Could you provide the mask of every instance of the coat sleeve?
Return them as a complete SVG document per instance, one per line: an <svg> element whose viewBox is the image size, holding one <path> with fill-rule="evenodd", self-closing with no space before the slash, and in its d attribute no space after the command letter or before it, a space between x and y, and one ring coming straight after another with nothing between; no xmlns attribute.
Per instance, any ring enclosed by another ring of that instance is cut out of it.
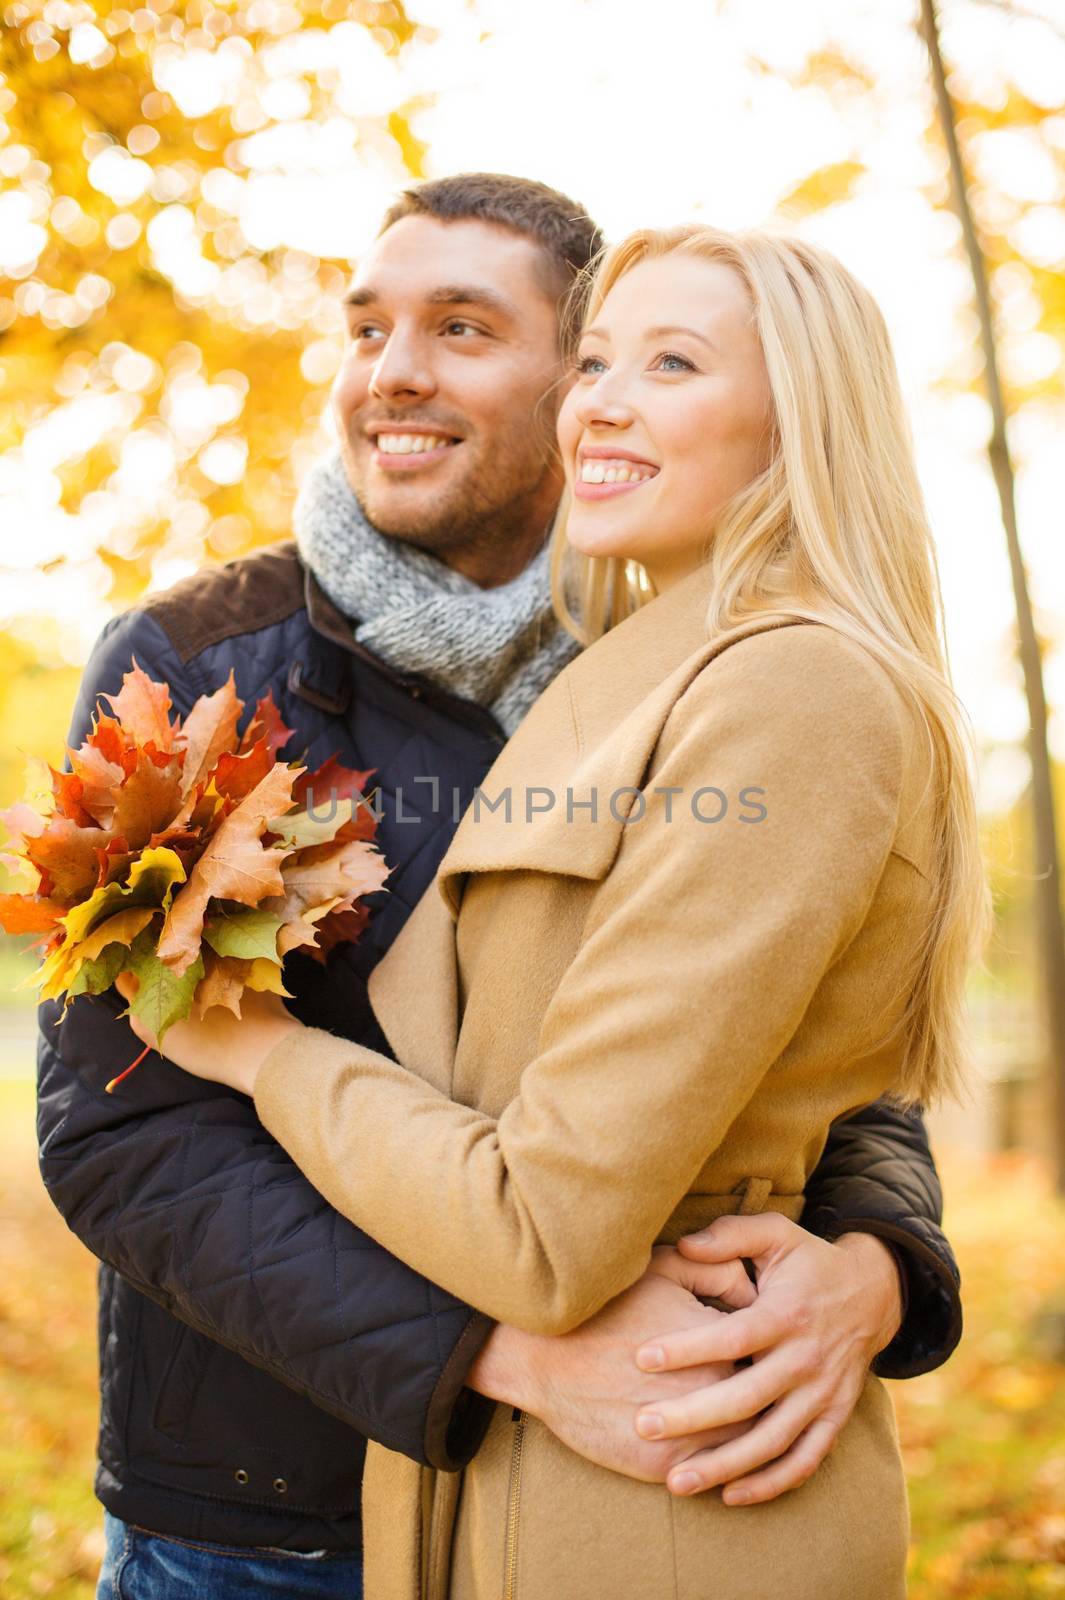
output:
<svg viewBox="0 0 1065 1600"><path fill-rule="evenodd" d="M489 1404L463 1388L463 1379L491 1324L397 1260L330 1207L263 1128L249 1100L191 1078L153 1055L112 1097L103 1085L141 1049L112 994L40 1007L38 1123L41 1173L52 1199L74 1233L128 1282L186 1323L301 1393L364 1434L414 1458L447 1469L471 1457L492 1414ZM84 736L98 692L116 692L133 654L150 675L168 680L178 712L185 712L200 689L166 640L152 618L132 612L108 627L88 666L71 733L71 743Z"/></svg>
<svg viewBox="0 0 1065 1600"><path fill-rule="evenodd" d="M936 1369L948 1359L962 1335L961 1277L950 1245L942 1230L942 1193L921 1111L905 1110L882 1099L834 1123L822 1156L808 1182L802 1226L830 1241L847 1232L866 1232L880 1237L894 1253L903 1283L905 1310L898 1334L877 1358L872 1369L879 1377L903 1379Z"/></svg>
<svg viewBox="0 0 1065 1600"><path fill-rule="evenodd" d="M613 868L596 890L580 946L544 1014L538 1055L521 1072L520 1092L497 1120L451 1100L386 1058L312 1030L281 1041L261 1069L255 1097L263 1120L333 1203L407 1261L495 1318L536 1332L561 1333L584 1321L643 1272L653 1240L797 1030L822 978L862 927L895 838L902 779L901 705L886 675L826 628L785 628L734 644L702 672L677 704L660 741L655 784L691 793L711 781L730 795L755 782L765 787L768 817L756 826L708 827L679 805L669 821L649 803L643 821L625 827Z"/></svg>

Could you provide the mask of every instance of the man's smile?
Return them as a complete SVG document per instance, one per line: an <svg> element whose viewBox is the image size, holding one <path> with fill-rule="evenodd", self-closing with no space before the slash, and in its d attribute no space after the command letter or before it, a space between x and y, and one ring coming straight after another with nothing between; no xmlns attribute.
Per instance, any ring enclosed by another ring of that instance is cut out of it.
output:
<svg viewBox="0 0 1065 1600"><path fill-rule="evenodd" d="M386 471L409 471L427 468L442 460L449 452L462 443L460 439L438 430L406 428L393 426L389 428L367 429L367 435L373 447L372 458L374 465Z"/></svg>

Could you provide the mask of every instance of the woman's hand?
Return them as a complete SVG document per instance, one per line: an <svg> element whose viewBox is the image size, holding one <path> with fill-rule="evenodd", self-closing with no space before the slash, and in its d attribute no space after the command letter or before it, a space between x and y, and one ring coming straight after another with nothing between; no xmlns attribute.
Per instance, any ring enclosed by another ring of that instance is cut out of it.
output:
<svg viewBox="0 0 1065 1600"><path fill-rule="evenodd" d="M695 1296L726 1296L732 1269L709 1267L683 1259L674 1248L658 1247L644 1276L581 1326L563 1335L539 1335L503 1325L495 1326L465 1379L467 1386L488 1397L518 1407L539 1418L565 1445L596 1464L641 1481L663 1483L674 1469L697 1451L731 1440L746 1430L746 1422L653 1443L638 1438L633 1424L640 1408L685 1396L726 1380L735 1368L730 1360L650 1375L638 1369L633 1355L646 1338L664 1328L692 1331L726 1318L723 1312L703 1305ZM738 1304L746 1304L751 1287L740 1265L739 1274L746 1287Z"/></svg>
<svg viewBox="0 0 1065 1600"><path fill-rule="evenodd" d="M276 1045L285 1037L304 1026L287 1011L278 995L245 990L241 1003L242 1014L239 1019L223 1007L212 1007L202 1019L176 1023L166 1032L161 1048L150 1030L131 1015L126 1018L137 1036L180 1068L203 1079L218 1082L252 1097L260 1067ZM135 997L138 980L129 972L121 974L114 986L128 1002Z"/></svg>
<svg viewBox="0 0 1065 1600"><path fill-rule="evenodd" d="M898 1271L890 1251L874 1236L853 1233L830 1245L776 1213L748 1217L724 1216L702 1232L679 1241L679 1250L691 1266L733 1274L709 1291L741 1307L732 1314L643 1343L635 1358L643 1372L676 1372L698 1365L753 1357L753 1363L720 1382L642 1409L635 1423L642 1438L663 1441L757 1417L743 1436L715 1448L702 1450L672 1469L667 1480L672 1492L691 1495L721 1484L727 1505L763 1502L806 1481L829 1452L858 1400L874 1357L896 1334L902 1313ZM755 1261L758 1288L741 1282L743 1257Z"/></svg>

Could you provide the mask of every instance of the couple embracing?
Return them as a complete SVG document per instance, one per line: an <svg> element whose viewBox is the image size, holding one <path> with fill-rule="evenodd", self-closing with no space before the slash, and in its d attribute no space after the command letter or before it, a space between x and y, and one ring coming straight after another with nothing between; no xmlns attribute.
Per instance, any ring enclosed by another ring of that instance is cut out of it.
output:
<svg viewBox="0 0 1065 1600"><path fill-rule="evenodd" d="M363 937L320 966L296 954L285 966L292 1002L249 994L242 1011L173 1026L157 1061L108 1099L102 1086L131 1043L116 1001L42 1007L40 1125L44 1179L69 1224L102 1259L100 1495L108 1528L99 1595L134 1600L269 1594L379 1600L896 1600L905 1593L907 1499L885 1376L906 1377L945 1361L961 1332L957 1282L919 1108L960 1077L962 984L985 917L966 731L946 670L934 558L886 328L870 295L828 254L798 240L693 227L639 232L603 253L595 225L574 201L530 181L476 173L417 186L392 207L345 300L350 336L332 399L339 449L308 475L294 540L182 583L109 624L87 668L71 740L137 657L182 712L234 670L245 703L270 689L308 757L375 768L388 879Z"/></svg>

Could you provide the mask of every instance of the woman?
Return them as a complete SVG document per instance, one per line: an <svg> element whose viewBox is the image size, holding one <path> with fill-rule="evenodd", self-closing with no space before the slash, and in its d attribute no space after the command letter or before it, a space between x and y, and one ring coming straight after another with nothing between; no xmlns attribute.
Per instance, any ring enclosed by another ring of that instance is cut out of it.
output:
<svg viewBox="0 0 1065 1600"><path fill-rule="evenodd" d="M565 567L575 565L585 652L550 686L504 750L455 836L434 883L370 982L371 1001L399 1062L299 1024L272 1001L169 1032L165 1052L184 1066L254 1094L262 1119L329 1200L401 1257L496 1320L558 1334L588 1319L641 1275L653 1250L728 1212L773 1209L794 1216L832 1120L886 1092L925 1102L959 1077L961 987L985 905L962 721L944 669L933 557L886 332L873 300L829 255L797 241L688 228L633 236L608 254L594 285L573 384L558 429L571 494L558 536L557 603L570 624ZM727 1508L716 1494L686 1498L610 1473L571 1452L533 1418L499 1408L480 1453L459 1479L435 1475L371 1445L366 1484L367 1593L384 1597L681 1597L891 1600L904 1594L907 1510L891 1404L873 1377L831 1455L801 1489L768 1504Z"/></svg>

